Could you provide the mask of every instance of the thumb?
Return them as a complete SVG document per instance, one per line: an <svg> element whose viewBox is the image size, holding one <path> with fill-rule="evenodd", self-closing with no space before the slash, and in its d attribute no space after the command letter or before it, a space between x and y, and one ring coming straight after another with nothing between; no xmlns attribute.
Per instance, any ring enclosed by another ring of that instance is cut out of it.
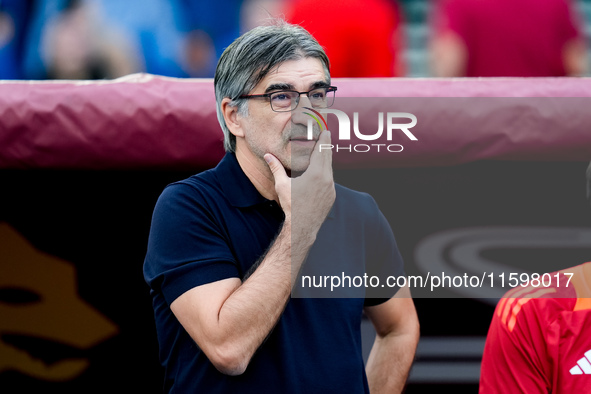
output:
<svg viewBox="0 0 591 394"><path fill-rule="evenodd" d="M268 153L263 156L268 165L273 175L276 185L281 181L284 181L288 179L285 169L281 163L274 155Z"/></svg>

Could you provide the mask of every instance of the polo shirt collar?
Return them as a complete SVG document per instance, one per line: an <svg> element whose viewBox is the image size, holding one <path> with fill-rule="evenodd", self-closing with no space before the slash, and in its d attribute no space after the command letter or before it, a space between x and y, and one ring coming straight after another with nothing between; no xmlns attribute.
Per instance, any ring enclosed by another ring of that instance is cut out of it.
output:
<svg viewBox="0 0 591 394"><path fill-rule="evenodd" d="M243 171L238 162L235 153L227 152L215 169L217 173L219 182L230 204L235 207L247 207L256 205L262 203L270 202L261 195ZM333 204L327 218L334 218L335 212L335 205Z"/></svg>
<svg viewBox="0 0 591 394"><path fill-rule="evenodd" d="M231 152L227 152L215 169L217 173L219 182L230 204L235 207L249 207L260 203L264 203L269 201L261 195L243 171L238 162L235 154Z"/></svg>

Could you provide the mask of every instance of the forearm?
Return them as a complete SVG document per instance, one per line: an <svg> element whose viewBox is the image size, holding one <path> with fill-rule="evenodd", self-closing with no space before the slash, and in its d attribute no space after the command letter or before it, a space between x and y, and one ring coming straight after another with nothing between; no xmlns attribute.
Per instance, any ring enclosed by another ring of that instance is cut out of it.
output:
<svg viewBox="0 0 591 394"><path fill-rule="evenodd" d="M287 221L284 226L261 262L251 275L231 294L223 304L219 312L215 333L222 346L238 360L238 372L245 369L251 357L269 334L279 319L290 296L294 276L291 272L299 270L314 240L309 234L297 235L293 234L291 222Z"/></svg>
<svg viewBox="0 0 591 394"><path fill-rule="evenodd" d="M418 342L418 334L410 331L402 334L391 333L383 337L377 336L371 351L367 364L366 370L370 391L372 393L398 393L402 392L406 382L410 368L414 359L416 347Z"/></svg>
<svg viewBox="0 0 591 394"><path fill-rule="evenodd" d="M563 50L563 60L566 76L583 76L587 71L587 50L585 40L577 38L565 43Z"/></svg>
<svg viewBox="0 0 591 394"><path fill-rule="evenodd" d="M463 42L456 34L449 32L434 39L430 46L430 62L431 74L435 77L442 77L444 78L465 76L467 59L467 51Z"/></svg>
<svg viewBox="0 0 591 394"><path fill-rule="evenodd" d="M293 283L335 199L335 191L331 167L331 154L312 153L308 169L296 179L289 178L281 162L271 154L264 155L274 180L275 192L267 197L278 201L285 215L285 221L278 235L253 271L249 272L243 281L236 278L230 278L195 287L179 297L171 304L171 308L181 323L215 366L223 373L234 375L243 373L253 355L277 323L289 299ZM318 143L330 143L330 133L326 131L321 134ZM292 222L292 199L296 208L298 221ZM301 204L309 201L319 201L319 204ZM269 194L266 188L262 194Z"/></svg>

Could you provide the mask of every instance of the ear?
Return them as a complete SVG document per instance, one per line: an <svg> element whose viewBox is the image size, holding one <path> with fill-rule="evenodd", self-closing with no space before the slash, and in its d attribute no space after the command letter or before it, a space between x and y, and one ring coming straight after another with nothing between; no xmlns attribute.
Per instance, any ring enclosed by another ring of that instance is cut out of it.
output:
<svg viewBox="0 0 591 394"><path fill-rule="evenodd" d="M239 137L244 137L244 132L241 123L239 122L238 107L230 105L231 99L226 97L222 100L221 104L221 108L224 119L227 126L230 131L234 136Z"/></svg>

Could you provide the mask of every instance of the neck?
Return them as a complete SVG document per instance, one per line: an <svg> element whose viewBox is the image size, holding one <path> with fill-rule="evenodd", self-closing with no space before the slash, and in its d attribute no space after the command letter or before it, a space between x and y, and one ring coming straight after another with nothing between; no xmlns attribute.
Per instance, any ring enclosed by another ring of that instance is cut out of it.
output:
<svg viewBox="0 0 591 394"><path fill-rule="evenodd" d="M278 198L275 188L274 177L264 159L256 156L246 149L240 149L237 146L236 153L236 157L241 168L260 194L268 200L274 200L279 203Z"/></svg>

